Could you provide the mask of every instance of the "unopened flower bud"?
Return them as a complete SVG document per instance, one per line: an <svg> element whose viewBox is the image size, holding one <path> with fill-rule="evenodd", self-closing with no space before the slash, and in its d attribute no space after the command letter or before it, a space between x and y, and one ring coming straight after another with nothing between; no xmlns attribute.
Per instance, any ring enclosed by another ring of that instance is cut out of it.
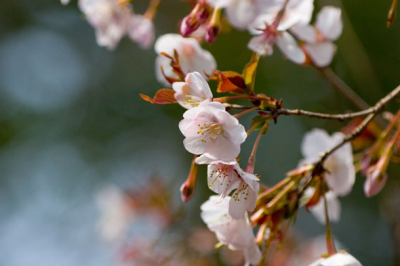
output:
<svg viewBox="0 0 400 266"><path fill-rule="evenodd" d="M209 43L210 43L214 42L219 32L219 27L217 26L213 26L208 28L205 36L205 41Z"/></svg>
<svg viewBox="0 0 400 266"><path fill-rule="evenodd" d="M364 184L364 191L367 197L371 197L377 194L381 191L385 184L387 179L387 174L383 172L382 173L379 169L375 169L368 174L367 175L367 179Z"/></svg>
<svg viewBox="0 0 400 266"><path fill-rule="evenodd" d="M197 157L198 156L194 156L191 167L189 175L187 179L182 185L180 188L181 193L181 197L182 201L186 203L187 202L194 196L195 190L196 181L198 169L198 165L196 164L195 160Z"/></svg>
<svg viewBox="0 0 400 266"><path fill-rule="evenodd" d="M190 13L189 15L184 18L181 23L180 29L181 35L185 37L188 36L199 28L200 24L199 20L191 15Z"/></svg>
<svg viewBox="0 0 400 266"><path fill-rule="evenodd" d="M211 20L207 29L207 31L205 37L206 42L210 43L214 41L216 38L219 32L220 28L220 18L222 9L218 8L215 8L212 15Z"/></svg>
<svg viewBox="0 0 400 266"><path fill-rule="evenodd" d="M196 15L197 18L201 25L203 23L209 18L210 14L210 13L207 8L202 8Z"/></svg>
<svg viewBox="0 0 400 266"><path fill-rule="evenodd" d="M388 166L392 153L392 149L389 144L387 148L387 149L377 163L369 168L367 171L367 178L364 184L364 191L367 197L371 197L379 193L385 185L387 178L386 170Z"/></svg>

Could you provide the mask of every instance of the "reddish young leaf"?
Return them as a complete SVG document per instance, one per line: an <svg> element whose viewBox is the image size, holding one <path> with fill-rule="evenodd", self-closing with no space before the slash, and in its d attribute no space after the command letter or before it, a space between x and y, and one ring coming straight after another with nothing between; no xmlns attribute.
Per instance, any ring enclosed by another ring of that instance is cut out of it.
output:
<svg viewBox="0 0 400 266"><path fill-rule="evenodd" d="M239 73L231 71L226 71L222 72L217 70L214 70L214 76L207 76L212 80L217 81L219 82L217 90L218 93L228 92L236 94L241 94L245 93L246 89L243 78L242 77Z"/></svg>
<svg viewBox="0 0 400 266"><path fill-rule="evenodd" d="M153 104L170 104L177 103L177 102L174 96L175 92L174 90L170 89L159 89L161 90L157 91L154 97L155 98L152 98L146 95L142 94L139 95L145 100Z"/></svg>

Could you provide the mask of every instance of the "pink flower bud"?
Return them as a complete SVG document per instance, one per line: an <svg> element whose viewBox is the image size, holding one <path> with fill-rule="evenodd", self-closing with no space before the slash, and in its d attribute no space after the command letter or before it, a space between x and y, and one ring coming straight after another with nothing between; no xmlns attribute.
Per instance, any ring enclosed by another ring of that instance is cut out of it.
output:
<svg viewBox="0 0 400 266"><path fill-rule="evenodd" d="M200 24L204 23L209 17L210 14L208 10L209 9L203 8L196 14L196 16Z"/></svg>
<svg viewBox="0 0 400 266"><path fill-rule="evenodd" d="M219 27L217 26L213 26L208 28L205 36L205 41L209 43L210 43L214 42L217 37L217 36L219 32Z"/></svg>
<svg viewBox="0 0 400 266"><path fill-rule="evenodd" d="M383 172L378 168L375 168L375 169L371 171L367 174L367 178L364 184L364 191L366 196L369 197L375 196L377 194L381 191L385 184L387 179L387 174Z"/></svg>
<svg viewBox="0 0 400 266"><path fill-rule="evenodd" d="M188 36L196 30L198 29L201 24L200 23L198 19L194 18L193 17L190 13L189 15L184 18L181 23L180 29L181 35L185 37Z"/></svg>
<svg viewBox="0 0 400 266"><path fill-rule="evenodd" d="M189 175L187 179L182 185L180 188L181 193L181 197L182 201L186 203L187 202L194 196L195 190L196 180L197 176L198 166L195 161L195 160L197 157L198 156L194 156L191 167Z"/></svg>

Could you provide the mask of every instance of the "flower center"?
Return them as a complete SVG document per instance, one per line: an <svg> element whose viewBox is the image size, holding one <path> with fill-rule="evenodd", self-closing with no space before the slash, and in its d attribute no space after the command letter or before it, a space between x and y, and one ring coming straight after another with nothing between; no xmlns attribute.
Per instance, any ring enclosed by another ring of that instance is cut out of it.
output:
<svg viewBox="0 0 400 266"><path fill-rule="evenodd" d="M214 180L211 183L210 181L209 187L212 187L216 180L217 182L218 178L221 182L220 185L223 185L224 180L229 177L232 173L232 171L233 167L230 165L220 165L220 167L212 171L209 177ZM229 179L226 185L226 186L230 186L229 185L232 181L230 180Z"/></svg>
<svg viewBox="0 0 400 266"><path fill-rule="evenodd" d="M242 181L240 186L239 187L234 193L232 196L232 197L235 201L239 201L243 198L245 200L247 200L248 194L248 188L249 186L243 181Z"/></svg>
<svg viewBox="0 0 400 266"><path fill-rule="evenodd" d="M187 101L182 104L187 105L193 105L191 106L196 107L204 100L201 97L193 95L188 95L190 94L186 95L185 94L186 100Z"/></svg>
<svg viewBox="0 0 400 266"><path fill-rule="evenodd" d="M224 132L222 126L216 123L212 122L207 122L209 123L198 124L199 129L197 133L198 134L204 136L202 140L202 142L206 142L209 140L213 141L213 140L217 139L218 135Z"/></svg>

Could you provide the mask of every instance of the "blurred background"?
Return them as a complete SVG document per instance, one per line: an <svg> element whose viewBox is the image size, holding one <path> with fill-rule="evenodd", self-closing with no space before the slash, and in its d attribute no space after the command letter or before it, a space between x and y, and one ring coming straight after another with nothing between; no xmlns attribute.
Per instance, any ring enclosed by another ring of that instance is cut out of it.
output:
<svg viewBox="0 0 400 266"><path fill-rule="evenodd" d="M0 265L15 266L39 265L46 266L161 265L162 258L156 262L134 262L135 258L145 253L168 258L162 265L241 265L241 258L215 253L213 245L217 242L201 222L199 206L211 195L205 181L206 167L201 165L195 198L184 205L180 200L179 187L187 177L192 157L182 146L183 137L177 127L184 110L178 105L156 106L142 100L138 93L152 95L163 86L155 81L155 51L143 50L125 37L114 52L97 46L93 28L87 23L74 2L64 7L56 0L1 0L0 5ZM372 105L400 83L400 20L390 28L386 28L386 17L392 0L372 1L322 1L316 1L316 9L331 4L343 8L344 32L338 42L338 52L331 67L351 87ZM400 204L399 165L390 164L387 187L378 196L368 199L363 194L364 177L359 176L351 194L342 199L342 220L333 226L333 232L344 248L366 265L400 265ZM332 113L341 113L357 109L343 97L315 69L296 65L287 60L275 49L273 56L262 59L257 72L256 91L282 100L285 107ZM331 132L340 130L345 123L293 117L281 117L261 141L257 155L255 171L265 184L272 185L281 180L286 172L296 167L301 158L300 145L304 133L315 127L324 128ZM240 72L252 55L245 47L250 38L248 32L233 31L219 36L214 44L202 46L215 56L219 69ZM324 234L324 227L302 209L288 241L288 250L304 254L301 247L311 247L311 240ZM179 20L189 13L191 7L183 1L164 0L155 19L156 36L177 31ZM252 134L242 147L242 159L249 156L256 134ZM149 1L138 0L133 3L136 13L144 13ZM123 216L118 220L106 220L111 211ZM251 116L244 116L240 122L246 127L250 126ZM113 224L118 232L104 231L104 224ZM391 104L388 109L396 112L397 104ZM216 83L209 83L215 91Z"/></svg>

